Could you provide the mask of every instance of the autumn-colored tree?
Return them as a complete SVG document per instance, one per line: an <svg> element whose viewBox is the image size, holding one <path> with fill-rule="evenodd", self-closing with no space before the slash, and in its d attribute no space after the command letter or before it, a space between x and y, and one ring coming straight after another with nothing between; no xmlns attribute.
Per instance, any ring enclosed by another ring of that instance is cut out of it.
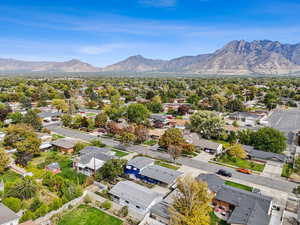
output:
<svg viewBox="0 0 300 225"><path fill-rule="evenodd" d="M177 146L181 146L181 144L185 142L183 135L181 130L177 128L169 128L169 129L165 131L165 132L161 137L159 140L159 146L164 148L167 149L168 149L168 147L172 145Z"/></svg>
<svg viewBox="0 0 300 225"><path fill-rule="evenodd" d="M212 200L212 196L213 195L209 194L208 188L206 183L197 181L193 177L187 176L179 179L177 185L177 190L180 192L174 198L173 202L169 208L170 218L170 225L210 225L210 215L211 209L210 204Z"/></svg>
<svg viewBox="0 0 300 225"><path fill-rule="evenodd" d="M8 156L6 152L2 149L0 149L0 174L4 172L4 171L7 167L10 161Z"/></svg>
<svg viewBox="0 0 300 225"><path fill-rule="evenodd" d="M69 107L65 100L63 99L53 99L52 104L56 109L63 112L67 112L69 108L67 107Z"/></svg>
<svg viewBox="0 0 300 225"><path fill-rule="evenodd" d="M99 113L95 118L95 126L99 128L104 128L106 125L108 120L108 116L104 113Z"/></svg>
<svg viewBox="0 0 300 225"><path fill-rule="evenodd" d="M149 131L148 131L147 127L146 127L142 125L137 125L135 128L134 132L135 136L136 134L137 142L141 143L147 140Z"/></svg>
<svg viewBox="0 0 300 225"><path fill-rule="evenodd" d="M244 159L247 157L247 153L246 152L241 144L236 144L232 146L227 150L228 155L232 156L237 158Z"/></svg>
<svg viewBox="0 0 300 225"><path fill-rule="evenodd" d="M188 113L190 108L188 105L183 105L179 106L179 107L177 111L178 114L180 115L184 115Z"/></svg>
<svg viewBox="0 0 300 225"><path fill-rule="evenodd" d="M174 161L181 156L182 151L182 147L179 145L170 145L167 150L169 154L173 160Z"/></svg>
<svg viewBox="0 0 300 225"><path fill-rule="evenodd" d="M195 145L185 142L186 143L182 143L181 145L183 154L184 153L185 154L190 154L196 151L196 149Z"/></svg>
<svg viewBox="0 0 300 225"><path fill-rule="evenodd" d="M107 124L108 132L115 135L116 134L120 134L121 132L121 130L116 122L110 122Z"/></svg>

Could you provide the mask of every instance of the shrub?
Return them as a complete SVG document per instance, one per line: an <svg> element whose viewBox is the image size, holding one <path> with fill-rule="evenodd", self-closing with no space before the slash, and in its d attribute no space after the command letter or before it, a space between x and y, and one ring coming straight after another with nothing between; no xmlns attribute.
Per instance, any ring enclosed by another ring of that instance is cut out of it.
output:
<svg viewBox="0 0 300 225"><path fill-rule="evenodd" d="M119 214L121 217L126 217L128 214L128 206L123 206L120 211Z"/></svg>
<svg viewBox="0 0 300 225"><path fill-rule="evenodd" d="M103 208L107 210L111 208L112 207L112 203L109 201L108 200L104 201L101 205L101 208Z"/></svg>
<svg viewBox="0 0 300 225"><path fill-rule="evenodd" d="M60 198L56 198L56 200L55 198L49 206L50 210L56 210L60 208L63 204L62 200Z"/></svg>
<svg viewBox="0 0 300 225"><path fill-rule="evenodd" d="M25 211L25 212L22 216L19 221L21 223L26 221L31 220L35 218L35 215L32 211L29 210Z"/></svg>
<svg viewBox="0 0 300 225"><path fill-rule="evenodd" d="M87 204L91 203L91 199L89 195L86 195L84 198L84 203Z"/></svg>
<svg viewBox="0 0 300 225"><path fill-rule="evenodd" d="M36 218L46 215L49 211L49 207L47 205L43 204L35 211L36 217Z"/></svg>
<svg viewBox="0 0 300 225"><path fill-rule="evenodd" d="M17 198L11 197L7 197L9 198L6 198L3 200L3 204L7 206L9 208L15 212L18 212L21 208L21 200Z"/></svg>

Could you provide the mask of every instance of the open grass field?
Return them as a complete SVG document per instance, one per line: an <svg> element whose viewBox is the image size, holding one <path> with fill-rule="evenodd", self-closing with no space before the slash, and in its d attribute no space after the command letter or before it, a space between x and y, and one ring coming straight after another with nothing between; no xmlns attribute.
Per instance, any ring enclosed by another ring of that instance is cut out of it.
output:
<svg viewBox="0 0 300 225"><path fill-rule="evenodd" d="M123 222L119 219L115 217L109 215L102 211L98 210L98 209L83 205L80 205L79 207L65 214L59 222L58 225L110 225L121 225Z"/></svg>

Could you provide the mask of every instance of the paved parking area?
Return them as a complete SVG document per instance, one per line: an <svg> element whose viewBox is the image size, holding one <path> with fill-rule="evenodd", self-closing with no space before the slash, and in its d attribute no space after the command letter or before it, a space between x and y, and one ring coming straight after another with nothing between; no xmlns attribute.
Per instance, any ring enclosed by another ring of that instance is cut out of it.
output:
<svg viewBox="0 0 300 225"><path fill-rule="evenodd" d="M267 162L263 171L261 175L264 176L275 178L281 178L282 168L282 163L272 162Z"/></svg>

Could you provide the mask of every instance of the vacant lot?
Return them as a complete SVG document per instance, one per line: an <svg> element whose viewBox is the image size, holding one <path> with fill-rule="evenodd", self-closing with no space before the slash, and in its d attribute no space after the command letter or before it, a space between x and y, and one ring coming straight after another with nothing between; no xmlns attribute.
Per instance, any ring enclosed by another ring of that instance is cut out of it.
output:
<svg viewBox="0 0 300 225"><path fill-rule="evenodd" d="M110 225L121 225L123 222L117 218L109 215L95 208L83 205L80 205L79 207L65 214L59 222L58 225Z"/></svg>

